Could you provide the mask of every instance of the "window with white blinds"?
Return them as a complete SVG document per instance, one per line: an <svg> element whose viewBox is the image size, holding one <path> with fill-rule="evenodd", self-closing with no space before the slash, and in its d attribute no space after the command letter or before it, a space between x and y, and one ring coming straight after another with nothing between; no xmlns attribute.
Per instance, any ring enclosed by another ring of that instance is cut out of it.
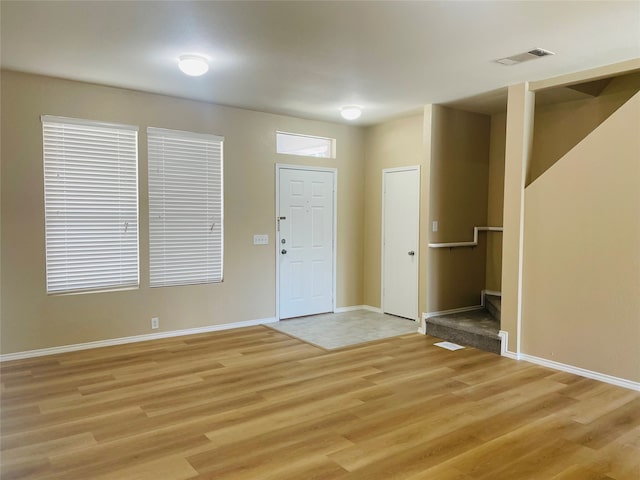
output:
<svg viewBox="0 0 640 480"><path fill-rule="evenodd" d="M62 293L137 287L139 283L138 226L137 127L102 123L61 117L42 116L43 138L47 293Z"/></svg>
<svg viewBox="0 0 640 480"><path fill-rule="evenodd" d="M148 127L149 216L150 230L150 285L154 287L221 282L223 275L223 137Z"/></svg>

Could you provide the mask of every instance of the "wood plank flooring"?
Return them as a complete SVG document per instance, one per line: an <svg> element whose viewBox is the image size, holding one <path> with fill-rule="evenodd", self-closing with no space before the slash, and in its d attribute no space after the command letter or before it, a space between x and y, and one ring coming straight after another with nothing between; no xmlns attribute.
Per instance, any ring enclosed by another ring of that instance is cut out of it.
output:
<svg viewBox="0 0 640 480"><path fill-rule="evenodd" d="M454 353L434 346L434 337L411 334L329 352L265 327L259 326L2 363L1 368L1 479L189 480L220 479L336 479L537 480L640 479L640 393L468 348Z"/></svg>

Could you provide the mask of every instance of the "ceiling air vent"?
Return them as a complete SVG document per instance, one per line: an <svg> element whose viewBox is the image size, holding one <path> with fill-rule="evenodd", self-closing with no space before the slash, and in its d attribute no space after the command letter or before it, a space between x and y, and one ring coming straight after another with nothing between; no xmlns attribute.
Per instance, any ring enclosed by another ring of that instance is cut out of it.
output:
<svg viewBox="0 0 640 480"><path fill-rule="evenodd" d="M504 58L496 60L496 62L507 66L513 65L527 61L536 59L545 56L554 55L554 53L550 51L540 48L535 48L527 52Z"/></svg>
<svg viewBox="0 0 640 480"><path fill-rule="evenodd" d="M529 51L526 53L540 57L551 55L554 55L554 53L540 48L536 48L534 49Z"/></svg>

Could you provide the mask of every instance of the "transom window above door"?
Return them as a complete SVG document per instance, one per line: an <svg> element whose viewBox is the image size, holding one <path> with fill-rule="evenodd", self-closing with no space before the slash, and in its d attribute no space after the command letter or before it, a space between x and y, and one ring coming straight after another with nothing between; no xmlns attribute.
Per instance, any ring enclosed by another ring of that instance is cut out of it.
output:
<svg viewBox="0 0 640 480"><path fill-rule="evenodd" d="M336 140L332 138L313 136L283 132L276 132L276 153L281 154L305 156L324 158L336 158Z"/></svg>

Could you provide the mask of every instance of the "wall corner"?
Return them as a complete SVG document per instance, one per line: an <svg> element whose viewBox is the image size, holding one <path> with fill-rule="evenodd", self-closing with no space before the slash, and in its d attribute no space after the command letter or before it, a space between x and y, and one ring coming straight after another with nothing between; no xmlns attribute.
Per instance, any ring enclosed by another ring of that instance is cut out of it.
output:
<svg viewBox="0 0 640 480"><path fill-rule="evenodd" d="M502 281L502 322L501 329L508 332L508 344L505 349L518 355L521 353L522 291L524 220L524 193L526 176L530 159L533 134L535 95L530 91L528 81L508 87L508 94L505 157L503 256Z"/></svg>

